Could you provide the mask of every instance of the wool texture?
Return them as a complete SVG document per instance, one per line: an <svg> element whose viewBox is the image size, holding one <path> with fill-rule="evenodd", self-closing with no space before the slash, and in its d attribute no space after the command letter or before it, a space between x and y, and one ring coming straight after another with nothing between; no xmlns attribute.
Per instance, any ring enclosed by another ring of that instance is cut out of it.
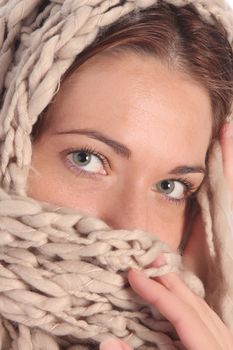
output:
<svg viewBox="0 0 233 350"><path fill-rule="evenodd" d="M204 282L183 266L179 252L173 252L156 236L141 230L113 230L103 221L76 210L37 201L27 196L27 178L31 163L32 146L30 137L33 125L59 89L61 78L74 61L77 55L94 41L100 29L113 23L127 13L156 4L157 0L130 0L126 1L112 0L0 0L0 88L1 100L0 123L0 184L0 350L45 350L66 349L73 350L98 349L100 342L113 335L125 341L135 349L146 350L151 349L168 350L183 349L172 325L161 315L137 296L131 289L127 281L127 270L132 267L142 270L150 277L162 275L170 271L176 271L193 292L206 300L233 332L233 276L228 272L232 270L233 248L233 214L223 173L221 148L217 140L211 147L208 168L208 175L198 195L205 228L207 246L206 259L207 275ZM229 6L223 0L165 0L179 7L192 3L205 21L213 23L213 18L220 20L226 29L229 42L233 44L233 16ZM148 268L149 264L162 253L166 256L166 264L158 268Z"/></svg>
<svg viewBox="0 0 233 350"><path fill-rule="evenodd" d="M18 335L14 335L15 348L20 349L23 342L23 347L37 349L37 338L41 339L43 332L53 334L53 338L46 335L45 341L52 344L45 349L56 348L54 339L65 348L70 348L70 343L77 344L77 339L82 343L94 341L99 342L111 334L126 340L136 349L145 343L156 345L158 349L172 349L176 348L167 333L175 333L170 324L160 316L153 313L140 298L135 295L128 285L125 272L130 268L144 269L147 276L157 276L170 271L178 271L194 292L203 297L204 291L202 284L195 275L182 269L180 255L169 252L168 247L154 236L142 231L112 230L102 221L76 212L46 205L19 196L11 197L2 192L1 197L1 213L0 228L4 245L0 256L2 264L0 272L0 313L4 319L3 324L8 328L10 320L20 324ZM159 268L146 268L163 251L167 264Z"/></svg>

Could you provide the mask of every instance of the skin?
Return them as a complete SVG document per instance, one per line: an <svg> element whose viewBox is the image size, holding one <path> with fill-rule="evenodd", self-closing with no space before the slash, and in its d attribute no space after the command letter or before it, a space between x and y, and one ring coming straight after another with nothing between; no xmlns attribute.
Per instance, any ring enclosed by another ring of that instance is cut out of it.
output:
<svg viewBox="0 0 233 350"><path fill-rule="evenodd" d="M142 271L130 270L128 274L129 283L134 291L142 298L153 306L168 320L173 324L182 343L185 349L190 350L197 350L201 349L212 350L231 350L233 347L233 336L219 317L208 305L205 301L190 291L176 273L171 273L152 279L147 278ZM233 208L233 166L232 162L233 146L233 123L227 123L222 129L220 135L220 142L222 149L224 174L229 190L229 200ZM200 220L199 216L185 251L184 258L184 262L191 267L194 267L193 262L195 257L199 253L198 249L201 235L203 230ZM100 344L100 350L132 350L131 346L120 340L111 338ZM154 261L153 266L158 267L166 264L164 256L160 256Z"/></svg>
<svg viewBox="0 0 233 350"><path fill-rule="evenodd" d="M202 183L204 175L201 171L187 174L170 174L172 169L182 166L205 166L206 154L211 136L212 114L210 101L207 91L200 85L185 74L169 67L152 57L142 57L128 53L119 57L100 55L89 60L75 73L65 81L48 110L48 119L45 129L33 145L32 167L28 182L28 194L37 199L75 208L103 219L114 229L131 229L138 228L154 233L174 250L178 248L185 226L186 211L190 194L185 191L180 181L185 179L192 183L195 192ZM185 348L189 350L198 350L202 348L208 350L233 349L233 340L231 334L219 318L202 299L193 294L174 272L155 279L149 279L141 272L130 270L128 276L131 287L144 299L156 307L174 326ZM67 157L66 149L78 150L85 146L92 147L108 160L104 167L95 157L88 169L96 173L96 177L80 174L77 169L86 168L75 163L70 153ZM71 133L63 134L69 130L88 128L94 129L127 146L131 153L131 157L127 159L114 152L111 147L89 136ZM230 161L233 149L233 137L232 124L224 128L221 135L225 176L230 190L233 191L233 167ZM184 260L188 266L201 274L194 258L203 245L200 216L185 251ZM168 194L158 190L157 184L164 180L178 179L173 184L179 186L175 193L183 194L183 201L177 203L168 199ZM100 345L100 350L131 350L128 345L117 339L112 339ZM154 262L155 267L166 263L163 256ZM194 148L192 140L198 140Z"/></svg>
<svg viewBox="0 0 233 350"><path fill-rule="evenodd" d="M153 57L140 57L128 53L122 57L102 56L96 57L82 66L80 70L63 84L48 112L48 122L44 131L34 144L32 164L35 171L31 171L29 179L29 194L34 198L79 209L102 219L115 229L131 229L139 228L157 235L175 250L179 245L184 228L186 200L178 203L167 199L177 194L185 199L187 190L185 185L176 180L174 192L168 197L156 190L156 184L163 180L180 178L182 182L188 180L197 190L203 180L204 174L200 172L185 174L168 174L175 168L181 166L205 166L205 159L211 133L212 114L208 93L198 84L183 73L168 68ZM94 172L96 177L89 177L77 173L78 166L70 168L66 164L67 158L61 153L71 148L76 150L84 146L90 146L103 155L109 162L103 167L95 156L89 166L81 168ZM128 160L116 153L107 144L84 135L59 133L80 128L96 130L128 147L132 154ZM198 142L193 148L193 142L197 138Z"/></svg>

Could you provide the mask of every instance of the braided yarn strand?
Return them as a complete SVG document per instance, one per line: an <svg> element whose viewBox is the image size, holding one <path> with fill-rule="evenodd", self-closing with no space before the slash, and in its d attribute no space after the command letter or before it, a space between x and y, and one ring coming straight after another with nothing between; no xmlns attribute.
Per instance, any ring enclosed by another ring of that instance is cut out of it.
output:
<svg viewBox="0 0 233 350"><path fill-rule="evenodd" d="M0 312L2 319L0 335L7 329L14 342L14 349L26 350L26 343L34 345L30 349L37 349L34 343L41 334L47 345L42 349L51 349L50 344L58 344L67 349L73 344L86 344L86 349L92 349L93 344L97 344L112 334L125 340L135 348L143 349L143 346L157 346L157 349L171 349L178 349L172 339L173 330L170 324L157 314L157 322L153 321L156 315L128 286L126 273L129 268L143 269L149 277L160 275L170 271L178 271L192 290L203 297L204 293L202 284L198 278L182 269L180 255L170 252L167 246L152 235L142 231L112 230L102 221L75 211L44 204L25 197L16 196L11 197L2 190L0 196L0 229L1 235L0 258ZM158 268L145 268L163 251L168 264ZM12 324L19 324L18 331ZM10 333L8 327L12 328Z"/></svg>
<svg viewBox="0 0 233 350"><path fill-rule="evenodd" d="M58 90L61 77L74 61L76 57L86 47L94 41L100 29L115 22L119 18L138 8L145 8L151 5L156 4L157 0L129 0L124 2L117 0L66 0L62 1L54 0L48 1L28 0L26 6L24 0L9 0L0 2L0 55L0 91L3 101L0 113L1 158L0 163L0 180L3 188L8 191L12 191L21 195L26 193L26 180L31 161L31 146L30 135L33 125L40 114L49 103ZM192 3L206 21L212 21L214 16L222 21L228 32L229 40L232 44L232 15L227 4L214 0L210 2L205 0L166 0L177 6L182 6Z"/></svg>
<svg viewBox="0 0 233 350"><path fill-rule="evenodd" d="M126 275L129 268L143 269L150 278L171 271L177 271L191 290L204 298L204 289L201 281L194 275L183 268L180 257L154 236L141 230L113 230L102 221L77 211L58 207L36 201L26 196L26 181L31 162L31 143L30 136L34 123L59 89L61 78L80 52L95 40L101 28L115 22L119 18L137 9L156 4L157 0L27 0L0 0L0 91L1 97L0 126L0 179L1 183L0 196L0 350L50 350L64 349L75 350L98 349L99 343L111 335L119 337L138 350L168 350L183 349L172 326L155 310L146 305L129 287ZM226 322L233 323L226 307L232 299L233 285L231 279L228 283L230 292L220 296L213 293L218 283L225 288L224 276L227 275L232 257L229 248L226 259L218 260L221 255L216 249L216 245L232 247L228 239L222 243L220 225L225 219L225 210L219 212L216 205L208 202L208 195L206 191L200 198L204 214L209 243L212 248L210 269L219 267L216 280L207 286L207 296ZM192 3L206 21L213 22L213 15L222 22L228 33L229 40L232 45L232 15L227 5L217 0L165 0L177 6L182 6ZM221 171L215 171L220 150L216 147L210 169L210 189L215 191L215 181L223 181ZM162 251L168 264L159 268L147 268ZM225 200L221 194L222 189L217 186L217 192L213 198L226 208ZM216 219L211 222L211 209L216 210ZM226 222L224 227L225 233L231 231ZM216 228L220 234L213 238Z"/></svg>

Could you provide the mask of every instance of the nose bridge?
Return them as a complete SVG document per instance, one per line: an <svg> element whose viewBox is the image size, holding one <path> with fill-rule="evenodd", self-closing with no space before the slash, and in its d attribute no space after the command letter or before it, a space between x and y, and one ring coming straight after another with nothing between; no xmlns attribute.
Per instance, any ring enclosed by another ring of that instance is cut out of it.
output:
<svg viewBox="0 0 233 350"><path fill-rule="evenodd" d="M125 185L117 188L117 191L110 195L108 200L106 200L102 209L102 217L107 224L114 229L137 229L148 230L149 218L149 204L147 192L143 186L136 185L130 187Z"/></svg>

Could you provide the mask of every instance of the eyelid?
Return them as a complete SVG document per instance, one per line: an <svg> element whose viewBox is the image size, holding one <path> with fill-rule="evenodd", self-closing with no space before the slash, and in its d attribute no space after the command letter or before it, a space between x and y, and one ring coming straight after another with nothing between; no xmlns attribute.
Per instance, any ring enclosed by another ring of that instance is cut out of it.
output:
<svg viewBox="0 0 233 350"><path fill-rule="evenodd" d="M163 192L156 191L163 196L165 200L172 202L174 204L180 205L185 204L187 200L196 195L201 186L201 183L199 186L195 186L188 178L168 178L160 181L157 183L165 181L176 181L182 184L187 189L186 194L183 195L185 196L179 199L178 199L162 193Z"/></svg>
<svg viewBox="0 0 233 350"><path fill-rule="evenodd" d="M73 147L65 150L61 152L61 155L65 162L68 163L68 167L75 171L79 174L82 174L91 177L97 177L98 175L102 176L108 174L99 174L94 172L88 171L86 171L80 167L74 165L67 157L67 156L77 152L85 152L95 156L100 160L102 164L105 171L107 172L106 168L108 167L110 168L109 162L108 159L99 152L92 146L82 146L78 147Z"/></svg>

